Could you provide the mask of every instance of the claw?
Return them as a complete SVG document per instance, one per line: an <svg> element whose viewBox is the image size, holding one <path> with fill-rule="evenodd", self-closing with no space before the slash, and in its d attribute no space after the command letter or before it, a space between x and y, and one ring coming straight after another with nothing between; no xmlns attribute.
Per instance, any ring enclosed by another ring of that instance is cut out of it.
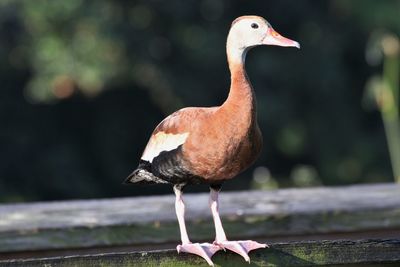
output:
<svg viewBox="0 0 400 267"><path fill-rule="evenodd" d="M211 258L215 253L221 249L219 246L213 244L207 243L200 243L202 244L196 243L190 243L186 244L178 245L177 248L178 253L182 252L194 254L199 256L206 260L207 262L210 266L214 266L213 262L212 262Z"/></svg>
<svg viewBox="0 0 400 267"><path fill-rule="evenodd" d="M249 240L245 240L247 241L223 241L219 242L215 241L214 244L217 245L225 250L225 248L234 252L240 255L244 258L246 262L250 263L250 259L248 255L249 251L261 248L266 248L269 246L265 244L261 244L257 242Z"/></svg>
<svg viewBox="0 0 400 267"><path fill-rule="evenodd" d="M226 252L226 248L220 243L219 244L216 240L215 242L214 240L213 245L217 246L222 250L225 252Z"/></svg>

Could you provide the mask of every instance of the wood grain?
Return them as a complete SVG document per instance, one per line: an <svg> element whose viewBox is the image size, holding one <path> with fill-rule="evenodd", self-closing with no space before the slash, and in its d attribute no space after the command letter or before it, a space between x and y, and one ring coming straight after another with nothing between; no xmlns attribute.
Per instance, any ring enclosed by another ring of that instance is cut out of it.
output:
<svg viewBox="0 0 400 267"><path fill-rule="evenodd" d="M364 266L399 266L400 262L400 240L368 240L356 241L342 240L340 241L324 241L308 242L286 243L276 244L267 249L261 249L250 253L251 259L251 264L246 263L240 256L232 253L220 251L212 258L216 266L288 266L321 266L325 265ZM0 261L0 265L6 267L29 266L33 267L40 266L65 267L80 266L144 266L148 267L157 266L208 266L204 260L195 255L183 254L178 255L175 250L164 250L159 251L128 253L114 253L93 255L49 258L47 259L25 260Z"/></svg>
<svg viewBox="0 0 400 267"><path fill-rule="evenodd" d="M270 238L303 236L333 233L343 233L384 231L400 238L400 186L392 184L377 184L343 187L296 189L288 189L273 191L250 191L221 193L221 215L228 237L232 239L254 238L266 240ZM166 196L111 199L6 205L0 205L0 252L10 252L61 249L102 247L113 246L152 245L179 242L179 233L174 210L174 196ZM187 218L189 234L194 241L204 240L212 241L214 237L214 230L208 204L208 194L188 194L184 196L187 204Z"/></svg>

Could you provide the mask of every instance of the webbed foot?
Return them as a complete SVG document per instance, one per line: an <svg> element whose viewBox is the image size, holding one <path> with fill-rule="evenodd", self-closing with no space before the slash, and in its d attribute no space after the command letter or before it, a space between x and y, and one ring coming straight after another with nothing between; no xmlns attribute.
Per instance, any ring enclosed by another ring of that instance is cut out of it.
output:
<svg viewBox="0 0 400 267"><path fill-rule="evenodd" d="M242 256L245 260L245 261L250 263L250 258L247 254L252 250L258 249L261 248L266 248L269 246L265 244L261 244L255 241L248 240L240 241L229 241L225 240L227 241L223 241L217 242L216 240L213 244L218 246L222 249L227 249L232 251Z"/></svg>
<svg viewBox="0 0 400 267"><path fill-rule="evenodd" d="M214 266L213 261L212 263L211 257L218 251L222 249L221 247L215 244L205 243L188 243L186 244L178 245L177 248L178 253L182 252L194 254L199 256L205 259L210 266Z"/></svg>

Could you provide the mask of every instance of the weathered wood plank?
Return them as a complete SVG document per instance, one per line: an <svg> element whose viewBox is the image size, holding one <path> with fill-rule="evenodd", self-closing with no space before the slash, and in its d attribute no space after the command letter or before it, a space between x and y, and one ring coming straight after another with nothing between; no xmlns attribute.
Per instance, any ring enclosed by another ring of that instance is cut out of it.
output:
<svg viewBox="0 0 400 267"><path fill-rule="evenodd" d="M150 244L161 244L167 242L175 242L180 239L174 211L174 196L126 198L104 200L70 201L44 203L0 205L0 252L14 252L19 251L76 248L87 248L99 246L112 246ZM371 231L376 230L393 230L395 234L400 235L400 186L392 184L377 184L345 187L300 189L289 189L273 191L252 191L221 193L221 214L228 236L232 238L246 238L303 235L337 232ZM184 197L187 204L187 217L189 232L193 240L206 240L211 241L214 237L214 230L208 206L208 194L188 194Z"/></svg>
<svg viewBox="0 0 400 267"><path fill-rule="evenodd" d="M250 265L243 260L240 256L229 252L219 252L212 258L216 266L293 266L320 266L324 265L369 266L381 266L385 263L397 267L400 263L400 240L379 240L347 241L343 240L341 241L325 241L290 243L286 243L271 245L270 249L263 249L254 251L250 254L252 262ZM114 253L82 256L60 257L44 259L26 260L0 261L0 265L6 267L31 266L31 267L42 266L64 267L81 266L144 266L148 267L157 266L207 266L204 260L194 255L183 254L179 255L173 250L129 253Z"/></svg>

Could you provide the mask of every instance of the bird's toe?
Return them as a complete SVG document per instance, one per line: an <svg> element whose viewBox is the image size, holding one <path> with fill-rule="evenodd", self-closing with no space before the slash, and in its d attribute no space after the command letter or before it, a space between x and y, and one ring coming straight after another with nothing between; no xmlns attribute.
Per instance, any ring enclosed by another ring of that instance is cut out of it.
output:
<svg viewBox="0 0 400 267"><path fill-rule="evenodd" d="M211 258L215 253L221 249L219 246L213 244L207 243L190 243L186 244L178 245L177 248L178 253L182 252L194 254L199 256L206 260L207 262L210 266L214 266L213 262L212 262Z"/></svg>
<svg viewBox="0 0 400 267"><path fill-rule="evenodd" d="M248 255L249 252L256 249L263 248L267 248L268 246L269 245L259 243L255 241L250 240L238 241L229 241L225 240L227 241L215 241L214 244L225 250L226 249L230 250L240 255L244 258L246 262L250 262L250 258Z"/></svg>

